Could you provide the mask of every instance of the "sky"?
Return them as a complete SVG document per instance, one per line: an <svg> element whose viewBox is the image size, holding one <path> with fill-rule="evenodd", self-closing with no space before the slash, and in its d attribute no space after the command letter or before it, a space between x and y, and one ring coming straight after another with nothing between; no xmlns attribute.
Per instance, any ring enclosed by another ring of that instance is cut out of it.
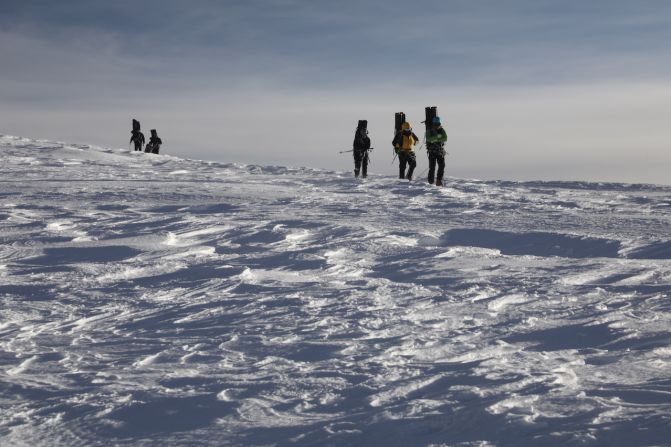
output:
<svg viewBox="0 0 671 447"><path fill-rule="evenodd" d="M140 120L146 136L155 127L164 142L161 152L189 158L270 165L305 166L343 171L353 169L351 154L338 153L351 147L357 120L367 118L373 147L371 173L394 174L392 143L394 112L404 111L420 138L425 106L437 106L448 134L447 175L463 178L518 180L578 180L656 183L670 184L671 156L671 1L429 0L403 2L396 0L219 0L72 0L60 2L35 0L0 0L0 133L127 148L133 118ZM425 150L418 152L420 174L427 166Z"/></svg>

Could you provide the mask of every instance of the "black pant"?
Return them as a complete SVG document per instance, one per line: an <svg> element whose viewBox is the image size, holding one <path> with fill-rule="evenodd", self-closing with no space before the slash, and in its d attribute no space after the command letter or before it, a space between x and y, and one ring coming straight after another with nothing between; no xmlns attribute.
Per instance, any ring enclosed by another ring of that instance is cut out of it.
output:
<svg viewBox="0 0 671 447"><path fill-rule="evenodd" d="M436 184L442 185L443 181L444 172L445 164L445 156L440 152L428 152L429 160L428 183L433 184L435 178ZM435 168L437 163L438 167L438 170L434 178Z"/></svg>
<svg viewBox="0 0 671 447"><path fill-rule="evenodd" d="M134 141L134 145L135 151L142 151L142 143L139 141Z"/></svg>
<svg viewBox="0 0 671 447"><path fill-rule="evenodd" d="M368 151L353 151L355 167L355 176L359 176L360 171L363 178L367 176L367 167L369 160Z"/></svg>
<svg viewBox="0 0 671 447"><path fill-rule="evenodd" d="M411 179L414 170L416 166L416 157L414 152L409 152L401 151L399 154L399 178L406 178ZM408 170L407 174L405 174L406 164L408 165Z"/></svg>

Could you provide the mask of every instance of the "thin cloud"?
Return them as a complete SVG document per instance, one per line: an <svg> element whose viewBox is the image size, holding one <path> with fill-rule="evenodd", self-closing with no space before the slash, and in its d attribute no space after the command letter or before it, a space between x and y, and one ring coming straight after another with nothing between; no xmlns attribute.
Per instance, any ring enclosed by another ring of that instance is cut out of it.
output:
<svg viewBox="0 0 671 447"><path fill-rule="evenodd" d="M424 106L437 104L446 118L451 152L448 172L457 176L528 179L540 175L567 179L581 171L596 179L636 178L640 181L668 181L636 164L641 153L659 166L668 165L666 125L671 107L667 74L671 68L671 4L664 2L547 1L483 2L422 0L411 5L396 1L194 1L187 4L178 0L98 2L78 0L62 3L8 0L0 24L0 57L3 62L0 111L1 132L119 146L126 144L129 118L136 117L162 134L167 152L182 156L256 163L304 165L350 170L351 160L336 153L350 146L357 119L368 119L376 148L372 171L391 173L394 169L385 157L391 138L390 115L404 109L418 128Z"/></svg>

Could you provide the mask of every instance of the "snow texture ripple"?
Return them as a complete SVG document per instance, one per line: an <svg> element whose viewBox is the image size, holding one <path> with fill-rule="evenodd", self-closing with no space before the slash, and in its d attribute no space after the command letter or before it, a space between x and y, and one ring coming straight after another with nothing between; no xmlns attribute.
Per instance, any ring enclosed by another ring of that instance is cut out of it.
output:
<svg viewBox="0 0 671 447"><path fill-rule="evenodd" d="M607 446L671 445L671 186L553 182L489 182L449 178L445 188L374 175L362 182L345 173L310 169L227 164L7 136L0 136L0 445L5 446L273 446L483 446L560 445Z"/></svg>

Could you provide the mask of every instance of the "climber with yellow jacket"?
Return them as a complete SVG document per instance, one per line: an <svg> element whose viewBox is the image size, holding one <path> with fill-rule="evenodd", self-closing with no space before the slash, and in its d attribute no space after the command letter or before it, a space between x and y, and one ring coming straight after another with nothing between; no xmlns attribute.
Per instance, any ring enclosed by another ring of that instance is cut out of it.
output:
<svg viewBox="0 0 671 447"><path fill-rule="evenodd" d="M409 122L402 122L401 129L395 136L392 143L399 158L399 178L402 179L412 180L412 175L416 165L416 158L414 150L414 147L419 140L417 136L414 133ZM408 169L407 174L405 173L406 165L408 165Z"/></svg>

